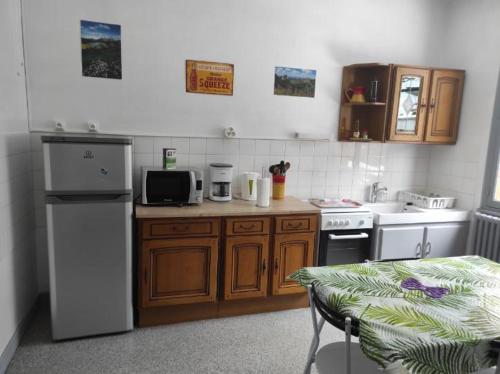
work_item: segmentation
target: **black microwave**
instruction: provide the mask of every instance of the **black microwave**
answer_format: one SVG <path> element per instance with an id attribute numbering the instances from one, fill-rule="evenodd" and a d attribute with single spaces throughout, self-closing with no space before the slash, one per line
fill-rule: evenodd
<path id="1" fill-rule="evenodd" d="M 142 173 L 142 204 L 147 205 L 171 205 L 194 204 L 200 204 L 203 200 L 203 175 L 201 171 L 192 169 L 176 170 L 168 170 L 156 168 L 143 168 Z"/>

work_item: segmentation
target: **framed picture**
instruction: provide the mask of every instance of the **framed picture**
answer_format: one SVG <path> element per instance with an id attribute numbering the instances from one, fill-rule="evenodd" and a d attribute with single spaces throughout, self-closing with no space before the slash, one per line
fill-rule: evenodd
<path id="1" fill-rule="evenodd" d="M 303 97 L 315 97 L 315 90 L 316 70 L 312 70 L 296 68 L 282 67 L 275 67 L 275 73 L 274 94 L 277 95 L 296 96 Z"/>
<path id="2" fill-rule="evenodd" d="M 234 66 L 233 64 L 213 62 L 189 60 L 186 60 L 186 92 L 207 94 L 228 95 L 233 95 L 233 88 Z"/>
<path id="3" fill-rule="evenodd" d="M 82 76 L 116 79 L 122 79 L 121 46 L 121 29 L 120 25 L 81 20 L 80 22 L 82 61 Z"/>

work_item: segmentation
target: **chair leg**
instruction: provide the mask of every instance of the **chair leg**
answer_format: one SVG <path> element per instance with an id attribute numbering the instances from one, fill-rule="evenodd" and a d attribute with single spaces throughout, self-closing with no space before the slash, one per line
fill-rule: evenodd
<path id="1" fill-rule="evenodd" d="M 346 317 L 345 322 L 345 337 L 346 357 L 345 356 L 346 363 L 346 374 L 351 374 L 351 319 L 350 317 Z"/>
<path id="2" fill-rule="evenodd" d="M 311 314 L 313 325 L 314 335 L 309 350 L 305 369 L 304 370 L 304 374 L 310 374 L 312 364 L 315 360 L 316 352 L 319 346 L 320 338 L 320 334 L 325 322 L 325 320 L 321 317 L 318 324 L 317 317 L 315 307 L 312 296 L 311 288 L 308 286 L 308 293 L 310 305 Z"/>

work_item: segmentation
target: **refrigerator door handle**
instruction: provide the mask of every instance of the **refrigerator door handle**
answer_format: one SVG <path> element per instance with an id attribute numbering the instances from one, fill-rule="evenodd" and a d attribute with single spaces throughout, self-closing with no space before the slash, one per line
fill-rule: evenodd
<path id="1" fill-rule="evenodd" d="M 97 202 L 127 202 L 132 200 L 131 194 L 85 194 L 80 195 L 52 195 L 46 196 L 46 203 L 49 204 L 82 203 Z"/>

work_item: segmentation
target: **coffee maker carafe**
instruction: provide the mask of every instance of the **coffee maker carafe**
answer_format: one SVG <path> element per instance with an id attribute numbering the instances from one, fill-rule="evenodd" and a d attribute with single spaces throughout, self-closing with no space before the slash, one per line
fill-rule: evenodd
<path id="1" fill-rule="evenodd" d="M 231 164 L 219 163 L 213 163 L 209 165 L 210 167 L 210 176 L 209 195 L 209 199 L 213 201 L 230 201 L 232 198 L 231 183 L 232 185 L 232 171 L 233 167 Z"/>

